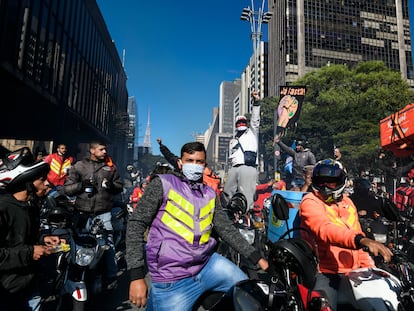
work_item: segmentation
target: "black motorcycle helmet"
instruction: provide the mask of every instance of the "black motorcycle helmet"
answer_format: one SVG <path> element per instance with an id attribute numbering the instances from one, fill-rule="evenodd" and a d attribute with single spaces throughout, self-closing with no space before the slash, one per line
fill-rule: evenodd
<path id="1" fill-rule="evenodd" d="M 325 202 L 328 203 L 338 202 L 342 200 L 344 190 L 346 186 L 347 178 L 347 174 L 345 169 L 342 164 L 338 161 L 331 159 L 326 159 L 324 160 L 318 161 L 313 169 L 312 178 L 312 190 L 320 194 Z M 328 187 L 326 183 L 336 183 L 336 187 L 332 188 Z"/>
<path id="2" fill-rule="evenodd" d="M 72 224 L 72 217 L 73 205 L 67 197 L 62 195 L 56 198 L 50 197 L 46 198 L 47 209 L 48 209 L 46 218 L 48 224 L 54 228 L 69 228 Z"/>
<path id="3" fill-rule="evenodd" d="M 32 154 L 28 148 L 24 147 L 8 154 L 4 158 L 0 160 L 0 188 L 9 193 L 14 193 L 28 189 L 28 184 L 41 177 L 46 177 L 50 169 L 49 164 L 43 161 L 35 162 Z"/>
<path id="4" fill-rule="evenodd" d="M 236 193 L 232 196 L 228 205 L 228 208 L 233 211 L 236 212 L 240 212 L 241 214 L 245 214 L 247 210 L 247 200 L 244 194 L 239 192 L 237 193 Z"/>

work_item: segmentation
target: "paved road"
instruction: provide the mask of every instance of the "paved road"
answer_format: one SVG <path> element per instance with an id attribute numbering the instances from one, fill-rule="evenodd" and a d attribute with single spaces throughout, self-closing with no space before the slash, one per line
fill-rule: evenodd
<path id="1" fill-rule="evenodd" d="M 128 298 L 129 286 L 129 279 L 127 273 L 123 273 L 120 277 L 119 281 L 118 288 L 113 291 L 109 293 L 107 292 L 97 296 L 93 298 L 92 307 L 90 310 L 109 311 L 123 311 L 127 310 L 140 311 L 144 311 L 146 308 L 138 308 L 130 303 Z"/>
<path id="2" fill-rule="evenodd" d="M 110 292 L 106 292 L 93 297 L 91 301 L 86 305 L 86 310 L 113 311 L 124 311 L 128 310 L 135 311 L 144 311 L 146 308 L 138 308 L 130 303 L 128 298 L 129 286 L 129 279 L 126 273 L 123 273 L 119 278 L 119 282 L 118 287 L 114 290 Z M 56 301 L 51 297 L 42 305 L 42 310 L 47 311 L 56 311 Z"/>

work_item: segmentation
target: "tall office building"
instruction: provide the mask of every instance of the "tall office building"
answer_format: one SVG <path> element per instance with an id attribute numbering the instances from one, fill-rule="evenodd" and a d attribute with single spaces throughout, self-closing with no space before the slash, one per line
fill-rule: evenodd
<path id="1" fill-rule="evenodd" d="M 233 129 L 235 117 L 234 113 L 234 101 L 236 97 L 240 94 L 241 90 L 241 79 L 237 79 L 233 81 L 223 81 L 220 85 L 219 122 L 219 133 L 233 133 Z"/>
<path id="2" fill-rule="evenodd" d="M 14 139 L 19 143 L 27 140 L 26 145 L 31 141 L 64 143 L 69 147 L 69 151 L 79 159 L 88 154 L 90 140 L 103 140 L 109 144 L 109 152 L 119 167 L 125 167 L 126 159 L 126 144 L 128 129 L 126 125 L 128 121 L 127 106 L 128 94 L 126 82 L 127 78 L 118 53 L 96 1 L 86 0 L 61 0 L 57 1 L 41 0 L 28 1 L 24 0 L 0 1 L 0 93 L 4 99 L 2 106 L 0 128 L 0 137 L 4 139 Z"/>
<path id="3" fill-rule="evenodd" d="M 258 92 L 260 98 L 264 98 L 268 96 L 268 75 L 268 43 L 263 41 L 259 41 L 257 52 L 258 62 L 258 70 L 255 70 L 255 57 L 254 52 L 251 56 L 249 62 L 246 66 L 242 73 L 241 78 L 240 114 L 250 113 L 253 102 L 253 100 L 250 94 L 253 89 Z M 257 86 L 255 85 L 256 81 L 256 74 L 257 76 Z"/>
<path id="4" fill-rule="evenodd" d="M 137 129 L 136 124 L 137 115 L 136 114 L 136 101 L 134 96 L 130 96 L 129 98 L 128 96 L 128 126 L 127 145 L 128 155 L 130 158 L 128 159 L 131 164 L 135 158 L 136 160 L 137 158 L 137 154 L 135 154 L 135 138 L 139 136 L 135 134 Z"/>
<path id="5" fill-rule="evenodd" d="M 380 0 L 358 1 L 336 0 L 268 0 L 268 11 L 274 12 L 268 28 L 269 44 L 268 62 L 269 66 L 268 81 L 269 96 L 279 96 L 279 86 L 288 84 L 312 70 L 331 64 L 346 64 L 353 68 L 360 61 L 381 60 L 390 68 L 401 72 L 401 76 L 414 86 L 413 69 L 408 4 L 408 0 Z"/>

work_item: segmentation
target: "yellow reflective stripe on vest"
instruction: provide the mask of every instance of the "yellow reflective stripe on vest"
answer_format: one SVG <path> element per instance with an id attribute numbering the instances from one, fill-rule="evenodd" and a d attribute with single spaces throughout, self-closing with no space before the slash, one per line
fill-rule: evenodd
<path id="1" fill-rule="evenodd" d="M 59 161 L 54 158 L 53 157 L 50 164 L 50 168 L 56 175 L 61 176 L 65 175 L 64 174 L 64 169 L 72 164 L 71 163 L 68 158 L 61 164 L 60 165 Z"/>
<path id="2" fill-rule="evenodd" d="M 175 191 L 171 189 L 169 192 L 168 196 L 168 200 L 169 199 L 174 202 L 190 215 L 194 215 L 194 205 L 188 201 L 183 197 Z"/>
<path id="3" fill-rule="evenodd" d="M 207 227 L 211 225 L 213 218 L 213 213 L 209 214 L 205 219 L 200 220 L 200 230 L 201 232 L 205 230 Z"/>
<path id="4" fill-rule="evenodd" d="M 191 244 L 193 244 L 194 238 L 194 232 L 188 229 L 181 223 L 167 213 L 164 213 L 161 220 L 165 224 L 171 229 Z"/>
<path id="5" fill-rule="evenodd" d="M 200 217 L 201 219 L 205 217 L 206 215 L 211 214 L 215 206 L 215 201 L 213 198 L 207 205 L 202 208 L 201 207 L 200 213 Z"/>
<path id="6" fill-rule="evenodd" d="M 62 165 L 62 170 L 63 170 L 69 166 L 71 166 L 71 163 L 69 159 L 66 159 Z"/>
<path id="7" fill-rule="evenodd" d="M 55 159 L 52 159 L 52 160 L 50 164 L 50 168 L 54 173 L 58 175 L 60 174 L 60 170 L 61 166 L 59 162 Z"/>
<path id="8" fill-rule="evenodd" d="M 163 223 L 191 244 L 194 244 L 194 205 L 187 200 L 175 191 L 171 189 L 168 195 L 169 200 L 166 205 L 165 210 L 166 210 L 161 219 Z M 200 232 L 202 232 L 212 224 L 215 200 L 213 199 L 200 209 Z M 208 230 L 207 232 L 203 233 L 200 239 L 200 245 L 208 242 L 212 230 Z"/>
<path id="9" fill-rule="evenodd" d="M 202 219 L 200 222 L 200 232 L 202 232 L 206 230 L 209 226 L 211 226 L 213 219 L 213 214 L 215 205 L 215 201 L 213 198 L 209 203 L 200 210 L 200 218 Z M 207 230 L 201 237 L 200 240 L 200 244 L 203 244 L 208 242 L 211 232 L 211 230 Z"/>
<path id="10" fill-rule="evenodd" d="M 181 208 L 174 205 L 169 201 L 168 201 L 166 205 L 166 210 L 169 214 L 173 216 L 189 227 L 189 228 L 194 229 L 194 222 L 193 218 L 184 211 Z"/>

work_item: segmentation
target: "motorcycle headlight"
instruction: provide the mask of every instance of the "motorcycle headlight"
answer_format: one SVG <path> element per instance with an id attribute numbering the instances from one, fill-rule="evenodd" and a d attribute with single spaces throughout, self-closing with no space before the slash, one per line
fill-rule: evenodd
<path id="1" fill-rule="evenodd" d="M 252 245 L 254 242 L 255 236 L 255 232 L 254 230 L 250 230 L 239 228 L 239 231 L 243 237 L 248 243 Z"/>
<path id="2" fill-rule="evenodd" d="M 95 255 L 95 251 L 93 248 L 89 248 L 80 246 L 79 245 L 76 251 L 76 257 L 75 262 L 80 266 L 86 266 L 90 264 L 93 260 Z"/>

